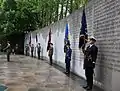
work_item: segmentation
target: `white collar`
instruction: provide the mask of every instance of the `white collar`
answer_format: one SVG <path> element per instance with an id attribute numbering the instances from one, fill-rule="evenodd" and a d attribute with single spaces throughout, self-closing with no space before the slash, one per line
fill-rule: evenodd
<path id="1" fill-rule="evenodd" d="M 90 49 L 93 45 L 95 44 L 90 44 Z"/>

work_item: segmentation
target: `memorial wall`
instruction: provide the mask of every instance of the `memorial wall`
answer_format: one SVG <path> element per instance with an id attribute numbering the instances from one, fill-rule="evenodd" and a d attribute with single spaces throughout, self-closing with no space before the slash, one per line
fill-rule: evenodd
<path id="1" fill-rule="evenodd" d="M 89 36 L 93 36 L 97 39 L 96 46 L 97 44 L 99 50 L 98 55 L 95 72 L 95 76 L 94 79 L 95 79 L 94 83 L 105 90 L 106 91 L 120 91 L 120 44 L 120 0 L 89 0 L 89 2 L 86 8 L 87 27 Z M 51 28 L 52 32 L 52 41 L 54 45 L 54 54 L 53 58 L 55 63 L 63 67 L 65 67 L 65 63 L 64 61 L 65 56 L 63 48 L 64 50 L 64 45 L 65 27 L 67 22 L 69 25 L 70 37 L 70 41 L 73 52 L 72 51 L 71 71 L 80 76 L 84 78 L 85 78 L 84 74 L 83 65 L 83 54 L 81 50 L 80 51 L 78 47 L 79 41 L 79 36 L 81 25 L 82 9 L 81 9 L 79 10 L 78 10 L 66 18 L 48 26 L 42 29 L 39 29 L 33 32 L 26 35 L 25 40 L 25 44 L 29 43 L 29 37 L 31 33 L 32 39 L 32 44 L 37 45 L 36 40 L 36 33 L 38 37 L 38 42 L 42 43 L 41 44 L 42 50 L 41 56 L 42 55 L 45 59 L 49 57 L 48 56 L 47 51 L 46 52 L 48 37 L 49 31 Z M 36 51 L 33 55 L 37 55 Z"/>

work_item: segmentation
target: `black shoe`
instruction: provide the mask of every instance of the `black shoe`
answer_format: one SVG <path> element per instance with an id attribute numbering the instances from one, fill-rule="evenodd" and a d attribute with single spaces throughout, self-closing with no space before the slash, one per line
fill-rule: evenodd
<path id="1" fill-rule="evenodd" d="M 87 86 L 83 86 L 84 89 L 87 89 L 89 87 Z"/>
<path id="2" fill-rule="evenodd" d="M 86 90 L 92 90 L 92 87 L 87 87 Z"/>

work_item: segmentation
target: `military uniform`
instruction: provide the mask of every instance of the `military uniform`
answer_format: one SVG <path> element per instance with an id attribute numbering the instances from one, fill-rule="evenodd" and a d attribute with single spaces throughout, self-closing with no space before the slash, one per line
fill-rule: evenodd
<path id="1" fill-rule="evenodd" d="M 15 48 L 14 51 L 15 49 L 15 54 L 18 54 L 18 44 L 16 44 Z"/>
<path id="2" fill-rule="evenodd" d="M 7 52 L 7 60 L 9 63 L 10 59 L 11 47 L 10 43 L 7 43 L 7 46 L 4 50 L 8 51 Z"/>
<path id="3" fill-rule="evenodd" d="M 52 48 L 50 45 L 48 55 L 50 60 L 50 64 L 51 66 L 53 62 L 52 62 L 53 50 L 53 46 Z"/>
<path id="4" fill-rule="evenodd" d="M 39 43 L 37 47 L 38 59 L 40 59 L 40 57 L 41 47 Z"/>
<path id="5" fill-rule="evenodd" d="M 67 49 L 67 44 L 65 44 L 64 47 L 64 53 L 66 53 Z"/>
<path id="6" fill-rule="evenodd" d="M 35 46 L 31 46 L 31 57 L 33 57 L 34 47 Z"/>
<path id="7" fill-rule="evenodd" d="M 26 56 L 29 56 L 29 47 L 30 46 L 26 45 L 25 52 L 26 52 Z"/>
<path id="8" fill-rule="evenodd" d="M 34 47 L 34 58 L 36 58 L 36 47 Z"/>
<path id="9" fill-rule="evenodd" d="M 66 67 L 66 73 L 68 73 L 69 75 L 70 71 L 70 63 L 71 59 L 72 49 L 69 47 L 68 49 L 67 47 L 65 59 Z"/>
<path id="10" fill-rule="evenodd" d="M 93 44 L 91 44 L 86 48 L 84 58 L 84 66 L 86 79 L 87 83 L 87 87 L 90 87 L 87 89 L 92 89 L 93 83 L 93 76 L 94 72 L 95 64 L 97 57 L 98 48 Z"/>
<path id="11" fill-rule="evenodd" d="M 68 52 L 67 51 L 67 45 L 70 45 L 70 41 L 68 40 L 64 40 L 64 45 L 65 43 L 64 48 L 64 53 Z"/>

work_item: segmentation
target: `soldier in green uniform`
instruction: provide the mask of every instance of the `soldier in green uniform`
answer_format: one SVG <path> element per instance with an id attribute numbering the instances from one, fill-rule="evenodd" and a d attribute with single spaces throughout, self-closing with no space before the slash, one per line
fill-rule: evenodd
<path id="1" fill-rule="evenodd" d="M 7 43 L 7 46 L 4 50 L 8 51 L 7 52 L 7 61 L 10 62 L 10 59 L 11 47 L 9 40 Z"/>

